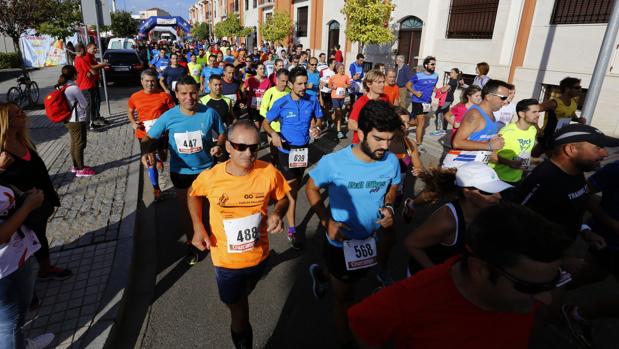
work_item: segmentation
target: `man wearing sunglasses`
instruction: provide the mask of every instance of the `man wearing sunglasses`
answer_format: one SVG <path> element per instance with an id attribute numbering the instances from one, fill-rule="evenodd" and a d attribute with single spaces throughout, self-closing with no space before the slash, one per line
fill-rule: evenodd
<path id="1" fill-rule="evenodd" d="M 292 85 L 291 93 L 278 99 L 267 113 L 267 117 L 263 122 L 263 128 L 271 136 L 272 144 L 278 151 L 278 167 L 291 186 L 291 195 L 293 199 L 290 204 L 287 215 L 288 225 L 288 237 L 293 249 L 299 250 L 301 246 L 296 234 L 295 203 L 297 192 L 300 187 L 305 168 L 308 167 L 310 138 L 315 138 L 319 136 L 321 131 L 323 113 L 317 98 L 306 94 L 306 86 L 308 79 L 306 70 L 302 67 L 295 67 L 290 71 L 289 81 Z M 276 132 L 269 124 L 274 121 L 280 121 L 281 132 Z"/>
<path id="2" fill-rule="evenodd" d="M 436 62 L 435 57 L 429 56 L 423 60 L 424 71 L 413 74 L 410 80 L 405 87 L 412 96 L 412 115 L 415 118 L 409 122 L 409 125 L 416 126 L 416 139 L 419 149 L 423 151 L 421 147 L 422 143 L 425 124 L 427 114 L 431 109 L 432 94 L 439 78 L 435 72 Z"/>
<path id="3" fill-rule="evenodd" d="M 527 208 L 512 204 L 500 204 L 483 210 L 469 228 L 466 240 L 467 252 L 388 287 L 350 308 L 348 315 L 350 328 L 360 341 L 369 347 L 382 347 L 388 343 L 394 343 L 396 348 L 408 348 L 441 349 L 445 348 L 478 349 L 492 348 L 513 349 L 527 348 L 536 312 L 541 303 L 551 302 L 550 291 L 569 282 L 571 276 L 560 269 L 563 251 L 567 243 L 558 227 Z"/>
<path id="4" fill-rule="evenodd" d="M 239 120 L 229 128 L 226 147 L 231 159 L 202 172 L 192 184 L 188 204 L 194 228 L 193 245 L 201 251 L 210 250 L 215 272 L 220 299 L 230 309 L 232 342 L 236 348 L 252 348 L 253 333 L 249 318 L 248 296 L 262 276 L 267 266 L 269 254 L 269 233 L 283 233 L 283 217 L 289 204 L 290 188 L 282 174 L 269 163 L 257 159 L 260 139 L 258 130 L 250 120 Z M 204 225 L 202 214 L 205 198 L 209 202 L 209 232 Z M 273 210 L 268 215 L 268 207 L 271 200 L 276 201 Z"/>

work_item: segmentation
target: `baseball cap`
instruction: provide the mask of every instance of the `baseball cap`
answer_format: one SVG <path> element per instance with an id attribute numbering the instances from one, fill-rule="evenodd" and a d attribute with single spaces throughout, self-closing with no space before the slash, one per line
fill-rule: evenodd
<path id="1" fill-rule="evenodd" d="M 469 187 L 473 187 L 486 192 L 493 193 L 498 193 L 513 186 L 505 182 L 501 181 L 494 170 L 485 164 L 478 162 L 470 162 L 461 166 L 457 169 L 455 182 L 456 186 L 463 188 Z"/>
<path id="2" fill-rule="evenodd" d="M 619 146 L 619 139 L 617 138 L 607 136 L 596 128 L 589 125 L 576 123 L 574 124 L 569 124 L 561 128 L 554 133 L 553 145 L 559 145 L 580 142 L 588 142 L 601 147 L 615 147 Z"/>

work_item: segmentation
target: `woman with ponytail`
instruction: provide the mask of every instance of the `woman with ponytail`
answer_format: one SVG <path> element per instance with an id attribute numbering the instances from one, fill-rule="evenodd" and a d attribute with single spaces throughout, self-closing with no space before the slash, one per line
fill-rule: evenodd
<path id="1" fill-rule="evenodd" d="M 62 68 L 58 83 L 55 87 L 60 88 L 66 85 L 69 85 L 65 90 L 65 96 L 71 108 L 71 116 L 65 123 L 65 127 L 68 129 L 70 137 L 70 152 L 73 164 L 71 171 L 76 174 L 76 177 L 88 177 L 97 173 L 91 168 L 84 165 L 84 152 L 87 142 L 87 130 L 88 126 L 87 111 L 88 102 L 80 89 L 74 82 L 77 77 L 77 72 L 75 67 L 71 65 L 67 65 Z"/>

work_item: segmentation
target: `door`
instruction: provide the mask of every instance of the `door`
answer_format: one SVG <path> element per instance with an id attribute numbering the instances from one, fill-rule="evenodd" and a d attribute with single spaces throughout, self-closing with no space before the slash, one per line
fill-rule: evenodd
<path id="1" fill-rule="evenodd" d="M 398 37 L 398 55 L 404 55 L 406 63 L 411 67 L 415 67 L 419 64 L 418 59 L 414 58 L 419 55 L 423 23 L 418 17 L 410 16 L 401 22 Z"/>
<path id="2" fill-rule="evenodd" d="M 328 38 L 328 43 L 327 52 L 332 52 L 330 51 L 334 49 L 335 45 L 339 43 L 339 39 L 340 27 L 339 22 L 335 21 L 331 21 L 329 25 Z"/>

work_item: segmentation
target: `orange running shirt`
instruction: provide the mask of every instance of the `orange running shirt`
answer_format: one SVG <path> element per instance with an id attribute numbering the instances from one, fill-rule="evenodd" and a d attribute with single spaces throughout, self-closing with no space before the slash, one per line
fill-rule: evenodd
<path id="1" fill-rule="evenodd" d="M 344 99 L 346 95 L 346 87 L 350 82 L 350 78 L 346 75 L 335 74 L 329 79 L 328 86 L 332 89 L 331 93 L 331 97 L 335 99 Z"/>
<path id="2" fill-rule="evenodd" d="M 246 176 L 233 176 L 226 172 L 227 161 L 202 172 L 193 183 L 190 196 L 204 196 L 209 200 L 210 206 L 209 210 L 210 226 L 211 254 L 214 266 L 232 269 L 239 269 L 255 266 L 267 258 L 269 254 L 269 243 L 267 229 L 267 216 L 269 200 L 282 200 L 291 189 L 281 173 L 272 164 L 256 159 L 253 170 Z"/>
<path id="3" fill-rule="evenodd" d="M 134 109 L 137 113 L 137 119 L 138 123 L 144 123 L 144 121 L 154 120 L 160 117 L 165 112 L 175 106 L 174 102 L 171 97 L 163 91 L 147 94 L 142 90 L 131 95 L 128 102 L 129 109 Z M 135 132 L 136 137 L 140 139 L 146 135 L 147 130 L 138 128 Z M 149 129 L 148 125 L 144 125 Z"/>
<path id="4" fill-rule="evenodd" d="M 387 98 L 388 102 L 392 105 L 394 105 L 395 100 L 399 98 L 399 88 L 397 84 L 392 86 L 385 84 L 384 89 L 384 94 Z"/>

